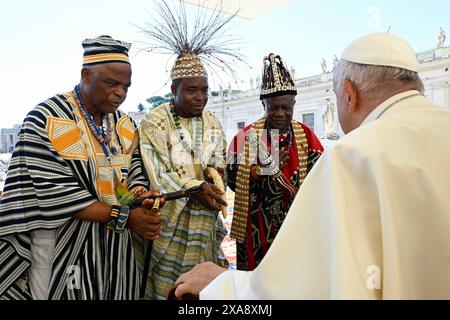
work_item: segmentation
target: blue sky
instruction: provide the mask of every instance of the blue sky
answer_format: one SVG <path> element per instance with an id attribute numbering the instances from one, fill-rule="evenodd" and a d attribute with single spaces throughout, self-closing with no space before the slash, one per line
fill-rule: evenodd
<path id="1" fill-rule="evenodd" d="M 3 44 L 0 55 L 2 63 L 0 90 L 4 114 L 0 119 L 0 129 L 21 122 L 28 111 L 36 104 L 57 93 L 71 90 L 79 80 L 82 53 L 81 42 L 84 38 L 107 34 L 122 40 L 133 42 L 132 60 L 133 68 L 133 83 L 122 109 L 127 112 L 137 110 L 137 104 L 154 94 L 166 94 L 170 88 L 163 85 L 167 80 L 166 66 L 167 56 L 157 56 L 145 53 L 136 54 L 136 49 L 143 45 L 139 43 L 146 40 L 133 24 L 142 25 L 148 20 L 154 5 L 154 0 L 77 0 L 62 1 L 54 0 L 17 0 L 3 3 L 0 15 L 0 33 Z M 244 69 L 239 71 L 243 82 L 238 84 L 242 90 L 248 88 L 250 76 L 254 78 L 260 73 L 262 57 L 270 52 L 279 53 L 289 65 L 295 68 L 297 78 L 321 73 L 320 63 L 323 56 L 331 66 L 334 53 L 338 56 L 348 43 L 358 37 L 371 32 L 386 31 L 391 25 L 391 32 L 401 36 L 410 42 L 416 52 L 430 50 L 436 46 L 436 34 L 440 26 L 447 31 L 448 39 L 446 45 L 450 44 L 450 1 L 434 0 L 380 0 L 376 1 L 296 0 L 289 4 L 251 20 L 236 19 L 231 32 L 247 40 L 242 50 L 254 70 Z"/>

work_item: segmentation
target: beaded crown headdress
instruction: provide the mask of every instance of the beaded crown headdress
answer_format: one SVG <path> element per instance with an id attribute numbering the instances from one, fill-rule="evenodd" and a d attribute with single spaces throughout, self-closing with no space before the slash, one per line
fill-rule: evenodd
<path id="1" fill-rule="evenodd" d="M 290 73 L 280 56 L 273 53 L 271 53 L 267 56 L 263 58 L 263 71 L 261 87 L 260 92 L 260 100 L 267 98 L 290 94 L 297 95 L 297 89 Z"/>
<path id="2" fill-rule="evenodd" d="M 148 22 L 145 28 L 140 28 L 150 41 L 145 49 L 152 52 L 176 55 L 176 59 L 170 73 L 170 80 L 198 77 L 208 78 L 208 71 L 217 75 L 220 80 L 219 71 L 224 72 L 236 79 L 236 74 L 233 68 L 238 62 L 244 62 L 244 57 L 234 46 L 240 42 L 226 34 L 226 27 L 238 12 L 228 16 L 223 14 L 222 0 L 214 10 L 208 12 L 206 8 L 198 8 L 196 16 L 189 25 L 185 4 L 182 0 L 175 0 L 171 2 L 178 2 L 178 6 L 170 6 L 166 0 L 161 0 L 156 11 L 154 11 L 159 15 Z"/>

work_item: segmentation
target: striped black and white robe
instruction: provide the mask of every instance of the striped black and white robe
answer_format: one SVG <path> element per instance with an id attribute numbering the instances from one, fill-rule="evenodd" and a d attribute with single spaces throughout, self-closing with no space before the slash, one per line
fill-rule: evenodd
<path id="1" fill-rule="evenodd" d="M 112 165 L 108 163 L 101 146 L 89 130 L 73 92 L 55 96 L 34 108 L 24 120 L 10 164 L 0 206 L 0 299 L 32 299 L 26 277 L 31 261 L 31 247 L 30 232 L 37 230 L 56 230 L 56 244 L 52 260 L 52 272 L 49 291 L 49 299 L 137 299 L 140 276 L 136 264 L 129 229 L 121 234 L 105 230 L 105 224 L 74 219 L 75 214 L 97 201 L 101 201 L 107 204 L 116 204 L 112 175 L 114 170 L 121 175 L 130 189 L 137 186 L 149 187 L 141 167 L 141 159 L 138 146 L 138 135 L 135 123 L 121 111 L 109 115 L 114 128 L 109 147 L 116 154 L 111 154 Z M 78 271 L 79 290 L 68 284 L 74 268 Z"/>

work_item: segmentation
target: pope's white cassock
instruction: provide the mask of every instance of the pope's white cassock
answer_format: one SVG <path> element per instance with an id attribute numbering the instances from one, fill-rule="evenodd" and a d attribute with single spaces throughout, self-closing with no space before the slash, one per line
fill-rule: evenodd
<path id="1" fill-rule="evenodd" d="M 392 97 L 374 110 L 365 120 L 362 125 L 326 151 L 304 183 L 276 239 L 264 260 L 254 272 L 228 271 L 223 273 L 201 292 L 200 299 L 450 299 L 450 112 L 430 102 L 417 91 L 408 91 Z"/>

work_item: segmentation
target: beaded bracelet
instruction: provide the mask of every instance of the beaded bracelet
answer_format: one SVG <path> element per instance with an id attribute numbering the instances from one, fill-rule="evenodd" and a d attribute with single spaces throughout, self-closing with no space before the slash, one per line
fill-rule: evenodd
<path id="1" fill-rule="evenodd" d="M 116 205 L 113 205 L 111 211 L 110 215 L 111 219 L 107 224 L 106 228 L 108 229 L 106 230 L 114 230 L 116 226 L 116 222 L 120 212 L 120 206 Z"/>
<path id="2" fill-rule="evenodd" d="M 120 209 L 119 215 L 116 222 L 115 228 L 115 232 L 118 233 L 122 233 L 125 229 L 126 223 L 127 223 L 130 211 L 130 207 L 126 206 L 121 206 Z"/>

